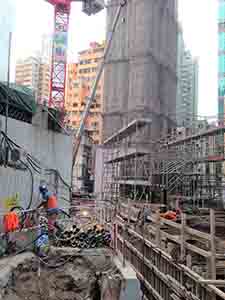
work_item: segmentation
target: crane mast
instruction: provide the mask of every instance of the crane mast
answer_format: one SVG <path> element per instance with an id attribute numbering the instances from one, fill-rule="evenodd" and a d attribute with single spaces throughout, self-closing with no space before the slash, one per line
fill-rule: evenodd
<path id="1" fill-rule="evenodd" d="M 71 3 L 72 2 L 68 1 L 63 4 L 61 3 L 55 5 L 55 9 L 54 28 L 53 48 L 52 55 L 51 78 L 50 88 L 49 107 L 56 108 L 60 110 L 64 110 L 65 96 L 66 77 L 67 67 L 67 56 L 68 40 L 69 20 L 71 7 Z"/>
<path id="2" fill-rule="evenodd" d="M 57 109 L 62 111 L 64 110 L 65 100 L 66 77 L 67 69 L 67 55 L 68 43 L 69 21 L 71 9 L 71 2 L 83 2 L 83 12 L 89 15 L 96 14 L 104 8 L 104 0 L 45 0 L 54 6 L 54 33 L 53 38 L 52 61 L 51 70 L 50 93 L 48 107 Z"/>

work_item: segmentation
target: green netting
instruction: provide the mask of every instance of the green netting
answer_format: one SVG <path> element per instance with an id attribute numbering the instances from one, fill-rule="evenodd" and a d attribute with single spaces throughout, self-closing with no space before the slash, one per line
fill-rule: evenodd
<path id="1" fill-rule="evenodd" d="M 9 89 L 5 83 L 0 82 L 0 104 L 5 104 L 7 100 L 7 95 L 8 97 L 10 106 L 14 106 L 23 111 L 23 110 L 32 114 L 36 112 L 37 105 L 35 101 L 35 98 L 31 89 L 11 84 Z"/>

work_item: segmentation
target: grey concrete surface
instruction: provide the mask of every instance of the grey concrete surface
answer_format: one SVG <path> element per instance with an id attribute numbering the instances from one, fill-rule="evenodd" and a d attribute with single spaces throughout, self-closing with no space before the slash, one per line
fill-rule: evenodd
<path id="1" fill-rule="evenodd" d="M 171 122 L 166 118 L 168 116 L 175 121 L 176 99 L 176 87 L 177 83 L 176 70 L 177 40 L 177 23 L 176 0 L 129 0 L 127 5 L 124 9 L 114 37 L 112 47 L 109 54 L 108 64 L 105 69 L 104 104 L 104 116 L 103 137 L 105 139 L 130 122 L 135 118 L 146 117 L 163 114 L 165 117 L 157 120 L 159 131 L 166 130 Z M 109 31 L 116 9 L 116 5 L 108 8 L 107 21 L 107 27 Z M 120 1 L 113 0 L 113 5 Z"/>
<path id="2" fill-rule="evenodd" d="M 72 138 L 63 134 L 44 129 L 37 126 L 12 119 L 9 119 L 8 126 L 8 135 L 11 139 L 39 161 L 41 162 L 43 167 L 50 169 L 57 169 L 65 181 L 70 184 L 71 178 L 72 146 Z M 19 204 L 26 208 L 26 207 L 29 202 L 31 191 L 31 177 L 28 171 L 16 170 L 12 168 L 6 168 L 0 165 L 0 212 L 5 209 L 6 199 L 13 196 L 18 192 L 19 198 Z M 38 198 L 39 194 L 38 188 L 41 180 L 42 179 L 47 181 L 50 187 L 50 189 L 54 191 L 55 185 L 55 175 L 39 175 L 34 172 L 34 186 L 33 203 L 32 207 L 36 206 L 39 200 Z M 68 203 L 65 202 L 62 197 L 69 198 L 69 191 L 65 188 L 63 184 L 59 182 L 59 188 L 58 192 L 60 196 L 60 206 L 68 206 Z M 0 116 L 0 120 L 5 119 Z"/>

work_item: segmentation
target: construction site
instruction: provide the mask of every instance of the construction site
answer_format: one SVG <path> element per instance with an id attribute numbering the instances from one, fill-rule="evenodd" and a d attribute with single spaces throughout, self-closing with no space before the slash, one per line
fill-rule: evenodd
<path id="1" fill-rule="evenodd" d="M 107 14 L 107 33 L 104 53 L 78 128 L 75 132 L 66 125 L 64 107 L 66 60 L 58 58 L 53 49 L 51 92 L 48 105 L 34 105 L 26 92 L 10 86 L 0 85 L 0 201 L 0 241 L 0 300 L 44 299 L 87 300 L 225 300 L 225 144 L 224 140 L 225 132 L 224 120 L 219 117 L 201 117 L 197 115 L 189 115 L 190 126 L 178 127 L 176 122 L 178 9 L 176 0 L 115 0 L 107 1 L 83 1 L 83 12 L 90 16 L 106 8 Z M 95 159 L 95 191 L 89 196 L 73 185 L 73 178 L 85 131 L 85 123 L 95 98 L 95 92 L 104 71 L 103 125 L 103 143 L 96 148 Z M 54 31 L 63 29 L 67 34 L 71 0 L 47 0 L 55 8 L 55 25 L 62 22 Z M 50 200 L 53 192 L 58 201 L 57 213 L 50 211 L 53 207 L 40 206 L 41 198 Z"/>

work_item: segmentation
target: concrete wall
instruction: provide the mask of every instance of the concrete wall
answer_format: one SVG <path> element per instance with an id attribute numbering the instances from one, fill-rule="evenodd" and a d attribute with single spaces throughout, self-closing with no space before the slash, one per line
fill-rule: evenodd
<path id="1" fill-rule="evenodd" d="M 136 117 L 150 116 L 162 114 L 175 120 L 176 100 L 176 85 L 177 81 L 176 74 L 177 35 L 176 4 L 174 0 L 130 0 L 124 9 L 115 34 L 107 65 L 105 69 L 104 104 L 104 116 L 103 135 L 105 139 Z M 107 22 L 108 30 L 110 30 L 116 7 L 109 7 L 108 10 Z M 160 130 L 169 126 L 166 117 L 163 122 L 158 122 Z"/>
<path id="2" fill-rule="evenodd" d="M 96 196 L 96 200 L 99 201 L 103 200 L 102 199 L 103 185 L 103 179 L 104 169 L 103 171 L 104 165 L 104 155 L 103 151 L 104 151 L 100 146 L 96 148 L 95 157 L 95 176 L 94 192 Z"/>
<path id="3" fill-rule="evenodd" d="M 45 168 L 52 168 L 58 170 L 65 181 L 70 185 L 71 177 L 72 147 L 72 141 L 71 137 L 62 134 L 47 130 L 41 128 L 33 125 L 12 119 L 9 119 L 8 128 L 8 136 L 16 143 L 41 162 Z M 0 165 L 0 211 L 5 209 L 6 199 L 13 196 L 17 193 L 19 194 L 19 204 L 26 208 L 30 198 L 31 190 L 31 177 L 28 171 L 16 170 L 12 168 L 5 168 Z M 53 175 L 45 176 L 34 174 L 34 188 L 33 203 L 32 207 L 36 206 L 38 202 L 38 187 L 41 179 L 46 180 L 50 185 L 50 189 L 54 192 L 55 184 Z M 62 197 L 69 199 L 69 191 L 59 180 L 59 190 L 58 188 L 59 202 L 60 207 L 69 205 Z M 5 119 L 0 115 L 0 121 Z"/>
<path id="4" fill-rule="evenodd" d="M 87 192 L 86 188 L 88 183 L 87 180 L 88 180 L 86 176 L 85 175 L 86 172 L 91 170 L 92 166 L 93 154 L 93 143 L 89 136 L 88 135 L 86 131 L 85 133 L 82 137 L 77 154 L 77 156 L 75 164 L 73 171 L 73 190 L 74 192 L 78 192 L 82 191 L 83 192 Z"/>

